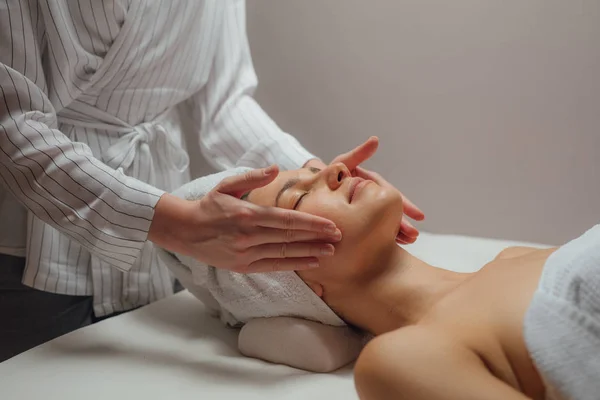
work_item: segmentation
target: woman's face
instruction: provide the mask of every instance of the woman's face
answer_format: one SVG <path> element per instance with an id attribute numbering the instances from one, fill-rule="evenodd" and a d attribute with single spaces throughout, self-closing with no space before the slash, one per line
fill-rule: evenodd
<path id="1" fill-rule="evenodd" d="M 313 270 L 299 272 L 300 276 L 314 289 L 311 283 L 317 282 L 327 290 L 328 286 L 338 284 L 342 285 L 349 280 L 356 280 L 369 273 L 367 269 L 377 263 L 378 255 L 382 249 L 395 243 L 399 219 L 402 214 L 402 198 L 397 190 L 381 186 L 374 182 L 351 176 L 345 165 L 340 163 L 329 166 L 323 170 L 305 168 L 289 171 L 282 171 L 274 181 L 264 187 L 253 190 L 247 197 L 248 201 L 258 205 L 273 206 L 305 212 L 326 218 L 334 222 L 342 233 L 342 240 L 335 244 L 335 255 L 331 257 L 324 257 L 319 260 L 321 267 Z"/>

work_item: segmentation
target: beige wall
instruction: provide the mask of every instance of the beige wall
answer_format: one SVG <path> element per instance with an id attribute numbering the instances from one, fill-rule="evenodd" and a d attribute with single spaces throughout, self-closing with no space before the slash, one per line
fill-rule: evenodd
<path id="1" fill-rule="evenodd" d="M 528 0 L 436 0 L 276 0 L 250 0 L 248 4 L 248 31 L 260 84 L 257 96 L 263 106 L 282 127 L 295 135 L 310 149 L 327 160 L 373 134 L 380 136 L 383 147 L 368 166 L 380 172 L 422 207 L 428 218 L 420 227 L 430 231 L 517 239 L 559 244 L 600 220 L 600 1 Z"/>

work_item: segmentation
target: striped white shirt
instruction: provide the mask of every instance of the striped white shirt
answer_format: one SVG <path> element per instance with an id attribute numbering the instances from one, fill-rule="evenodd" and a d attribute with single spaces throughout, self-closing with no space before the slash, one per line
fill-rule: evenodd
<path id="1" fill-rule="evenodd" d="M 172 278 L 156 258 L 151 243 L 145 241 L 158 197 L 189 180 L 188 161 L 179 117 L 183 111 L 192 117 L 202 153 L 218 170 L 238 166 L 260 167 L 275 163 L 286 169 L 297 168 L 313 157 L 291 136 L 281 131 L 252 98 L 257 82 L 251 61 L 245 26 L 245 3 L 241 0 L 20 0 L 8 0 L 0 4 L 0 253 L 27 257 L 23 283 L 37 289 L 71 295 L 94 295 L 94 312 L 100 316 L 146 304 L 172 293 Z"/>

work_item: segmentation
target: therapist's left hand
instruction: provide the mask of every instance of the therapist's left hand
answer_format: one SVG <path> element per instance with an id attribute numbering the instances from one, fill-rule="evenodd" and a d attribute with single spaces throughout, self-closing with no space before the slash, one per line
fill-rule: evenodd
<path id="1" fill-rule="evenodd" d="M 349 152 L 339 155 L 331 163 L 344 163 L 351 172 L 353 176 L 359 176 L 365 179 L 372 180 L 382 186 L 394 187 L 377 173 L 365 169 L 358 166 L 375 154 L 379 144 L 379 139 L 373 135 L 366 141 Z M 419 231 L 408 221 L 407 217 L 419 221 L 424 219 L 424 214 L 419 208 L 400 192 L 403 200 L 404 208 L 404 214 L 400 219 L 400 227 L 395 241 L 401 244 L 407 244 L 414 243 L 419 235 Z M 307 162 L 305 166 L 320 168 L 327 167 L 320 159 L 313 159 Z"/>

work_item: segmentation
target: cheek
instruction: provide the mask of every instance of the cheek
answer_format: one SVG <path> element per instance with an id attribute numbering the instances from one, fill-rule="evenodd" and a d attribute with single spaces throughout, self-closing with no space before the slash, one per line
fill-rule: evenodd
<path id="1" fill-rule="evenodd" d="M 315 197 L 309 201 L 303 202 L 299 210 L 333 220 L 343 233 L 343 240 L 335 245 L 336 250 L 334 256 L 320 258 L 321 267 L 306 273 L 317 281 L 331 284 L 334 283 L 341 284 L 362 276 L 364 268 L 371 265 L 381 247 L 394 242 L 402 209 L 401 196 L 397 193 L 384 190 L 376 190 L 369 196 L 369 200 L 361 204 L 349 204 L 342 199 L 320 198 Z"/>
<path id="2" fill-rule="evenodd" d="M 355 223 L 351 222 L 357 217 L 349 205 L 342 200 L 344 199 L 331 196 L 322 196 L 320 197 L 315 195 L 303 201 L 299 211 L 305 212 L 325 218 L 335 223 L 337 227 L 341 230 L 344 237 L 352 230 Z"/>
<path id="3" fill-rule="evenodd" d="M 381 212 L 378 205 L 370 201 L 360 205 L 349 204 L 345 198 L 341 196 L 334 196 L 330 194 L 322 195 L 315 193 L 314 196 L 310 196 L 304 200 L 298 210 L 329 219 L 335 223 L 341 231 L 343 235 L 343 241 L 338 245 L 355 245 L 362 240 L 369 230 L 373 229 L 374 221 L 382 219 L 377 215 Z"/>
<path id="4" fill-rule="evenodd" d="M 360 202 L 349 204 L 344 197 L 331 195 L 330 193 L 316 193 L 312 196 L 307 197 L 302 203 L 299 210 L 328 219 L 335 223 L 342 232 L 343 238 L 341 242 L 336 245 L 336 255 L 349 252 L 354 253 L 354 257 L 358 257 L 357 250 L 365 247 L 374 248 L 389 241 L 394 241 L 402 214 L 402 200 L 399 191 L 374 186 L 367 194 L 367 198 Z"/>
<path id="5" fill-rule="evenodd" d="M 403 206 L 401 194 L 398 190 L 379 187 L 374 187 L 375 190 L 371 190 L 369 198 L 365 203 L 360 205 L 363 210 L 363 218 L 364 228 L 374 233 L 377 231 L 383 233 L 387 233 L 390 227 L 397 228 L 403 213 Z"/>
<path id="6" fill-rule="evenodd" d="M 368 214 L 354 208 L 342 198 L 339 199 L 325 196 L 322 199 L 315 196 L 308 201 L 303 202 L 299 210 L 328 219 L 335 223 L 342 233 L 343 237 L 341 241 L 335 244 L 335 255 L 331 257 L 323 257 L 320 261 L 324 268 L 315 272 L 318 274 L 323 274 L 329 278 L 344 276 L 351 274 L 360 258 L 358 256 L 362 251 L 362 243 L 368 233 L 364 230 L 369 223 L 369 219 Z"/>

